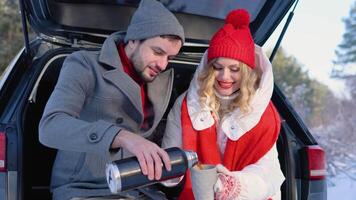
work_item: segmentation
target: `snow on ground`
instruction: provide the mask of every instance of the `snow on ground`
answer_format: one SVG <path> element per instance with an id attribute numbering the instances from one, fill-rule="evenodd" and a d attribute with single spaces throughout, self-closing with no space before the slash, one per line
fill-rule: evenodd
<path id="1" fill-rule="evenodd" d="M 332 178 L 329 178 L 328 183 L 328 192 L 327 190 L 328 196 L 328 200 L 356 200 L 356 181 L 344 175 L 340 175 Z"/>

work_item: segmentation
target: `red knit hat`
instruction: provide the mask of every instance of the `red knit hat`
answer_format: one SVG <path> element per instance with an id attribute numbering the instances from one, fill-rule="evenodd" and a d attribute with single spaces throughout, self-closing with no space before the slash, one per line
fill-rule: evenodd
<path id="1" fill-rule="evenodd" d="M 232 11 L 227 15 L 225 24 L 212 38 L 210 42 L 210 46 L 208 50 L 208 60 L 220 57 L 232 58 L 240 61 L 248 65 L 253 69 L 255 66 L 254 47 L 254 43 L 249 27 L 250 18 L 249 14 L 246 10 L 242 9 L 238 9 Z"/>

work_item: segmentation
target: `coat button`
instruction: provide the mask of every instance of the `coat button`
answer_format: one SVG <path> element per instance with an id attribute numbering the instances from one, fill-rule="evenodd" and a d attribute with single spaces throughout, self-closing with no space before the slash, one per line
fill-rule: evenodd
<path id="1" fill-rule="evenodd" d="M 116 123 L 119 124 L 123 123 L 123 118 L 120 117 L 116 119 Z"/>
<path id="2" fill-rule="evenodd" d="M 90 135 L 90 139 L 93 140 L 97 140 L 98 137 L 97 134 L 93 133 L 91 134 Z"/>

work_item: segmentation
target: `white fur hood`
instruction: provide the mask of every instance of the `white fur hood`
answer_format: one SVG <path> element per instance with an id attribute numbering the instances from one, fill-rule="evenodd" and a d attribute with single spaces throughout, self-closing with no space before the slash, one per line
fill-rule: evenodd
<path id="1" fill-rule="evenodd" d="M 271 63 L 260 47 L 255 44 L 255 63 L 256 65 L 254 70 L 260 70 L 262 74 L 260 84 L 251 102 L 252 111 L 244 116 L 240 111 L 240 109 L 236 109 L 232 112 L 223 118 L 220 125 L 223 131 L 228 138 L 234 141 L 238 140 L 242 135 L 250 130 L 258 123 L 270 100 L 273 92 L 273 76 Z M 207 51 L 206 51 L 195 73 L 192 81 L 189 87 L 187 95 L 187 100 L 188 112 L 194 128 L 196 130 L 202 130 L 211 127 L 214 123 L 214 119 L 211 113 L 211 109 L 206 104 L 203 108 L 200 104 L 197 91 L 198 91 L 198 84 L 197 75 L 201 72 L 207 61 Z"/>

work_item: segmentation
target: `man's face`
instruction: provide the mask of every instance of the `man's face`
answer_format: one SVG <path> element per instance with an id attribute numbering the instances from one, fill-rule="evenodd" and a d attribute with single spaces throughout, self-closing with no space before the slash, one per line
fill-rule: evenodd
<path id="1" fill-rule="evenodd" d="M 153 38 L 147 39 L 141 42 L 136 40 L 134 43 L 134 50 L 130 58 L 131 62 L 132 62 L 135 69 L 143 80 L 147 82 L 153 81 L 158 74 L 166 69 L 169 60 L 173 58 L 176 54 L 177 55 L 183 43 L 179 40 L 174 40 L 167 38 L 163 38 L 158 36 Z"/>

